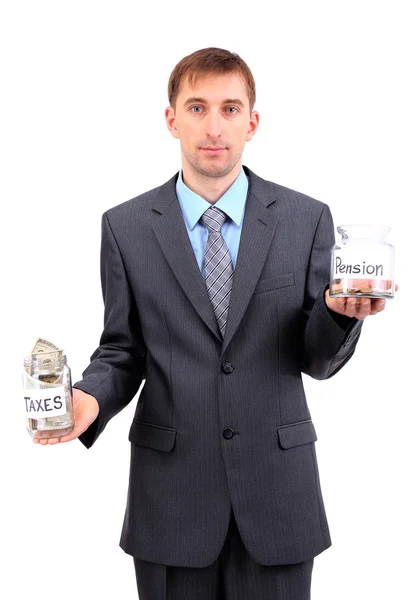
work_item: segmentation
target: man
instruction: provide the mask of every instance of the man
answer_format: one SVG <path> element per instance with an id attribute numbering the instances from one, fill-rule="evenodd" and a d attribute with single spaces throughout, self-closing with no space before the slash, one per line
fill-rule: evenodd
<path id="1" fill-rule="evenodd" d="M 304 600 L 310 598 L 313 558 L 331 545 L 320 487 L 315 450 L 316 434 L 305 398 L 301 372 L 321 380 L 335 375 L 353 355 L 364 319 L 384 309 L 385 300 L 330 298 L 328 289 L 330 250 L 334 242 L 334 228 L 328 205 L 261 178 L 241 163 L 245 143 L 253 138 L 259 125 L 259 114 L 254 110 L 255 86 L 251 72 L 240 56 L 218 48 L 205 48 L 186 57 L 174 68 L 169 81 L 169 105 L 165 114 L 168 129 L 181 145 L 182 169 L 163 185 L 106 211 L 102 217 L 101 275 L 105 312 L 100 344 L 74 390 L 76 425 L 72 434 L 48 443 L 66 442 L 78 437 L 89 449 L 111 419 L 130 402 L 145 378 L 130 431 L 131 457 L 128 497 L 120 544 L 134 559 L 140 600 L 202 600 L 223 599 Z"/>

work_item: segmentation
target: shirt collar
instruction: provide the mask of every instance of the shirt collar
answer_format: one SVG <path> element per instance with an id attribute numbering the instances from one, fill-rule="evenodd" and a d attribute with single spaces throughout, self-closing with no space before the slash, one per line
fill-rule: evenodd
<path id="1" fill-rule="evenodd" d="M 224 194 L 214 205 L 223 211 L 235 222 L 237 226 L 240 226 L 242 221 L 248 189 L 248 178 L 242 167 L 240 173 L 228 190 Z M 210 203 L 187 187 L 182 178 L 182 168 L 180 170 L 176 185 L 176 191 L 188 229 L 192 230 L 203 214 L 208 208 Z"/>

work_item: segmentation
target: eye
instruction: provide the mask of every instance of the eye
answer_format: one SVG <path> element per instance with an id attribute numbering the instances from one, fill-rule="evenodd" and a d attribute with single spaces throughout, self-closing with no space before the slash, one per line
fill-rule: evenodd
<path id="1" fill-rule="evenodd" d="M 194 105 L 190 107 L 190 109 L 192 112 L 199 113 L 201 108 L 203 107 L 201 107 L 197 105 Z M 226 111 L 236 111 L 234 112 L 229 112 L 229 114 L 235 114 L 240 111 L 235 107 L 230 106 L 232 107 L 227 107 Z M 197 111 L 193 109 L 195 109 L 200 109 Z"/>

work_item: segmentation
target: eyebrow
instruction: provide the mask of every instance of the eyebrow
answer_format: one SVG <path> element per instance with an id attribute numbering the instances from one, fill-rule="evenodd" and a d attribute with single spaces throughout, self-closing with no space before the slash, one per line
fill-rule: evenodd
<path id="1" fill-rule="evenodd" d="M 196 97 L 189 97 L 184 103 L 184 107 L 191 103 L 199 102 L 200 103 L 207 104 L 207 102 L 204 98 Z M 239 99 L 225 99 L 222 104 L 235 104 L 243 108 L 245 108 L 245 106 L 243 102 Z"/>

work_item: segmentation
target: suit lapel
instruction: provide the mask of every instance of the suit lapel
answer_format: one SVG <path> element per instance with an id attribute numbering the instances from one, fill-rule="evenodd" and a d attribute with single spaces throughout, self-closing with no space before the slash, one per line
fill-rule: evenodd
<path id="1" fill-rule="evenodd" d="M 246 203 L 236 264 L 234 274 L 226 328 L 222 348 L 222 354 L 224 353 L 243 317 L 256 285 L 267 257 L 277 223 L 278 215 L 277 210 L 272 210 L 268 208 L 270 204 L 275 203 L 276 199 L 271 185 L 266 181 L 260 178 L 244 166 L 244 170 L 250 177 L 249 191 Z"/>
<path id="2" fill-rule="evenodd" d="M 153 229 L 165 257 L 184 292 L 202 319 L 221 342 L 222 338 L 207 291 L 206 286 L 198 265 L 187 231 L 180 205 L 176 195 L 175 186 L 178 173 L 170 181 L 163 185 L 153 204 L 153 209 L 160 213 L 160 216 L 153 225 Z"/>
<path id="3" fill-rule="evenodd" d="M 256 175 L 244 165 L 244 170 L 250 178 L 238 253 L 234 274 L 225 335 L 222 339 L 205 284 L 193 251 L 175 189 L 178 173 L 160 188 L 153 204 L 153 209 L 161 214 L 152 226 L 158 242 L 176 278 L 195 309 L 206 324 L 222 343 L 222 355 L 231 340 L 244 315 L 265 262 L 277 223 L 278 211 L 267 208 L 276 200 L 271 184 Z"/>

